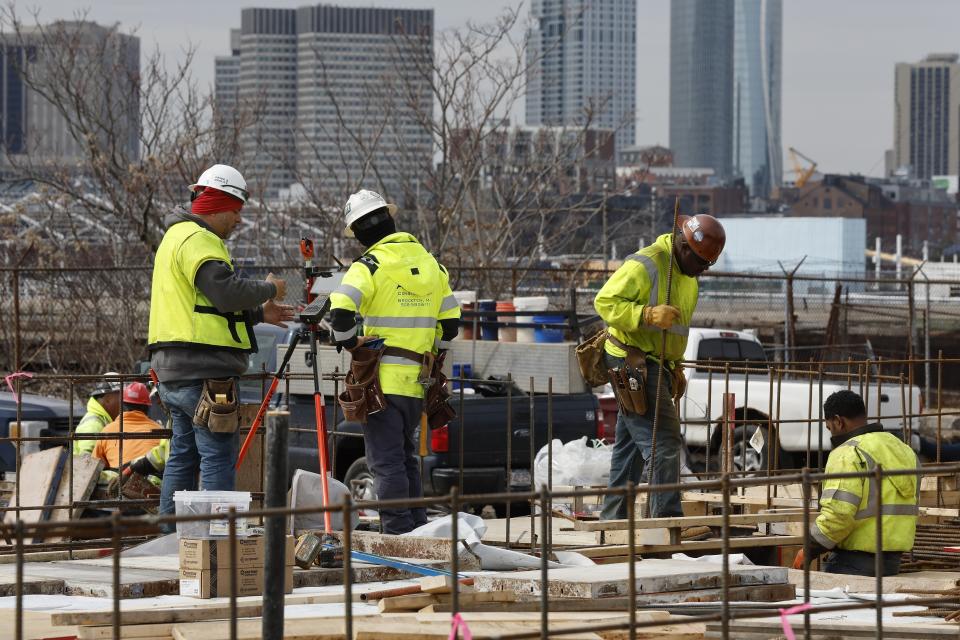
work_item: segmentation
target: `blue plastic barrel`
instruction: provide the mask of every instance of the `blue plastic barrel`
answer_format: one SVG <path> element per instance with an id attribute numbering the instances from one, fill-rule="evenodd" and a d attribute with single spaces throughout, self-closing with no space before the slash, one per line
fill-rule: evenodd
<path id="1" fill-rule="evenodd" d="M 490 312 L 481 314 L 481 321 L 480 325 L 481 335 L 481 339 L 485 341 L 498 341 L 498 333 L 496 307 L 496 300 L 480 300 L 478 304 L 478 308 L 480 312 Z"/>
<path id="2" fill-rule="evenodd" d="M 563 342 L 564 331 L 562 327 L 553 327 L 537 326 L 535 329 L 535 342 L 540 343 L 559 343 Z M 537 315 L 533 317 L 533 322 L 539 325 L 544 325 L 553 324 L 560 325 L 565 322 L 564 316 L 544 315 Z"/>

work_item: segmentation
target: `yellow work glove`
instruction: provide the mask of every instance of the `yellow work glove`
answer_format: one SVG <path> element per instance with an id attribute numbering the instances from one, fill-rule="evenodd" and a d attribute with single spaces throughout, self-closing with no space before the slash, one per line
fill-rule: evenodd
<path id="1" fill-rule="evenodd" d="M 684 368 L 682 364 L 678 362 L 673 370 L 673 400 L 675 402 L 682 398 L 686 390 L 686 379 L 684 373 Z"/>
<path id="2" fill-rule="evenodd" d="M 643 324 L 649 326 L 654 326 L 664 330 L 668 330 L 680 319 L 681 315 L 679 309 L 670 305 L 663 304 L 655 306 L 645 306 L 642 315 Z"/>

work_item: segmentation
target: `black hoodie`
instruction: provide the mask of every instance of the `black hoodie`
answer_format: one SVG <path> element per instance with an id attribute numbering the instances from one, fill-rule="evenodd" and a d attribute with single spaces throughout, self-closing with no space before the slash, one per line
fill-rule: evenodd
<path id="1" fill-rule="evenodd" d="M 154 350 L 151 356 L 151 366 L 157 373 L 159 380 L 163 382 L 235 377 L 246 372 L 249 362 L 249 355 L 231 350 L 193 349 L 185 347 L 163 347 Z M 231 312 L 242 311 L 250 316 L 251 325 L 261 322 L 263 318 L 261 305 L 276 295 L 276 286 L 268 282 L 241 278 L 221 261 L 207 261 L 199 268 L 194 283 L 221 312 Z M 213 231 L 202 217 L 192 214 L 184 207 L 178 206 L 164 220 L 168 229 L 175 224 L 186 221 L 193 221 L 207 229 Z"/>

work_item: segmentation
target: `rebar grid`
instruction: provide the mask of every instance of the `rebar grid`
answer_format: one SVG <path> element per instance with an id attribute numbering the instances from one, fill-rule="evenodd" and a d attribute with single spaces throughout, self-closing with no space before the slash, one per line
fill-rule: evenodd
<path id="1" fill-rule="evenodd" d="M 731 495 L 737 488 L 770 484 L 785 478 L 733 478 L 724 471 L 719 479 L 660 485 L 645 485 L 600 489 L 577 489 L 552 491 L 543 483 L 538 491 L 492 494 L 469 497 L 485 501 L 538 501 L 540 505 L 540 545 L 541 575 L 540 594 L 542 627 L 539 632 L 504 633 L 503 638 L 533 638 L 562 635 L 570 633 L 624 629 L 631 631 L 647 627 L 663 625 L 663 621 L 635 621 L 635 606 L 629 609 L 630 621 L 624 624 L 584 625 L 562 630 L 549 630 L 549 576 L 548 559 L 552 552 L 550 538 L 545 533 L 552 525 L 552 513 L 549 506 L 555 498 L 624 495 L 629 499 L 638 494 L 686 489 L 721 489 L 723 524 L 721 533 L 722 573 L 721 614 L 689 617 L 685 621 L 721 621 L 721 637 L 730 638 L 729 621 L 768 616 L 773 612 L 764 610 L 737 611 L 730 601 L 729 556 Z M 113 552 L 113 602 L 112 625 L 115 638 L 121 638 L 122 617 L 120 606 L 120 555 L 122 531 L 126 528 L 164 523 L 203 522 L 223 519 L 223 514 L 214 514 L 125 516 L 118 513 L 98 521 L 83 519 L 60 523 L 41 522 L 27 524 L 20 520 L 0 526 L 4 535 L 13 534 L 16 540 L 17 578 L 15 637 L 19 640 L 23 637 L 23 606 L 22 579 L 25 561 L 22 543 L 26 535 L 60 535 L 64 529 L 87 528 L 109 523 Z M 434 498 L 383 500 L 352 503 L 348 494 L 340 504 L 306 508 L 267 508 L 246 512 L 245 517 L 286 518 L 290 516 L 340 511 L 348 523 L 354 511 L 367 508 L 412 507 L 447 504 L 453 514 L 450 540 L 452 575 L 459 575 L 459 547 L 456 515 L 462 502 L 456 487 L 444 499 Z M 878 466 L 872 471 L 841 473 L 812 473 L 808 468 L 785 479 L 800 480 L 806 499 L 804 503 L 804 547 L 809 550 L 810 494 L 812 484 L 829 479 L 874 477 L 879 483 L 886 477 L 917 474 L 917 470 L 886 470 Z M 903 606 L 904 602 L 883 602 L 882 561 L 878 553 L 877 601 L 872 603 L 847 603 L 815 607 L 812 612 L 828 612 L 877 607 L 878 638 L 882 638 L 882 612 L 884 607 Z M 344 612 L 346 628 L 352 628 L 353 622 L 349 552 L 351 548 L 350 534 L 344 533 L 345 588 Z M 956 602 L 956 595 L 948 594 L 943 597 L 911 600 L 910 604 L 935 606 Z M 232 559 L 236 557 L 236 511 L 227 514 Z M 960 473 L 959 462 L 929 467 L 924 471 Z M 632 579 L 634 564 L 637 560 L 635 541 L 628 544 L 628 566 Z M 809 565 L 804 563 L 804 600 L 809 602 Z M 628 585 L 628 603 L 636 603 L 636 580 L 631 579 Z M 458 581 L 453 579 L 452 614 L 458 611 Z M 882 518 L 876 518 L 877 543 L 882 549 Z M 236 615 L 228 622 L 231 638 L 236 638 Z M 236 589 L 231 587 L 230 610 L 236 612 Z M 809 611 L 804 613 L 806 638 L 810 634 Z M 274 605 L 283 608 L 282 583 L 279 598 Z M 236 575 L 231 575 L 231 585 L 235 586 Z M 878 502 L 882 499 L 878 491 L 874 499 Z M 633 516 L 635 507 L 630 507 L 629 514 Z M 268 609 L 265 594 L 264 611 Z M 277 574 L 283 580 L 282 571 Z"/>

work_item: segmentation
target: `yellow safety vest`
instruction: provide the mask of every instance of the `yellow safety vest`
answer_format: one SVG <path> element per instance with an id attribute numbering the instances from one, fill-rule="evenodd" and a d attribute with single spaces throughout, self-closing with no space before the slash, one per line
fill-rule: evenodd
<path id="1" fill-rule="evenodd" d="M 93 434 L 100 433 L 112 420 L 112 418 L 95 397 L 89 397 L 86 407 L 87 411 L 78 424 L 75 429 L 75 434 Z M 89 439 L 91 440 L 75 440 L 73 444 L 73 455 L 92 454 L 98 440 Z"/>
<path id="2" fill-rule="evenodd" d="M 822 547 L 876 553 L 876 512 L 875 497 L 881 491 L 882 551 L 910 551 L 913 546 L 919 509 L 919 479 L 917 475 L 893 475 L 884 477 L 879 488 L 876 478 L 843 478 L 824 481 L 820 504 L 820 514 L 811 526 L 811 535 Z M 871 471 L 879 465 L 885 470 L 919 469 L 919 463 L 913 450 L 892 433 L 878 431 L 852 437 L 830 453 L 825 469 L 826 474 Z"/>
<path id="3" fill-rule="evenodd" d="M 672 255 L 672 234 L 663 234 L 652 244 L 627 257 L 622 265 L 606 282 L 595 297 L 594 305 L 597 312 L 607 325 L 609 333 L 618 340 L 658 358 L 661 346 L 661 329 L 643 325 L 643 309 L 647 306 L 666 304 L 669 261 L 674 260 L 671 285 L 670 304 L 679 309 L 681 318 L 667 333 L 665 357 L 669 364 L 682 359 L 686 348 L 690 324 L 698 300 L 698 283 L 696 278 L 684 275 Z M 625 351 L 608 340 L 605 345 L 606 352 L 617 357 L 625 357 Z"/>
<path id="4" fill-rule="evenodd" d="M 210 260 L 223 261 L 232 271 L 233 265 L 222 238 L 193 221 L 184 221 L 175 224 L 167 230 L 157 251 L 153 270 L 148 342 L 150 350 L 168 346 L 212 348 L 252 352 L 257 350 L 252 328 L 242 312 L 220 312 L 194 284 L 197 272 L 202 264 Z"/>
<path id="5" fill-rule="evenodd" d="M 450 290 L 447 271 L 410 233 L 399 232 L 387 236 L 372 246 L 348 269 L 340 285 L 331 296 L 331 308 L 357 312 L 363 317 L 363 334 L 384 339 L 386 346 L 394 346 L 421 353 L 438 351 L 441 334 L 439 320 L 460 318 L 460 306 Z M 384 356 L 381 361 L 380 384 L 384 393 L 423 398 L 423 388 L 418 382 L 420 366 L 408 359 L 397 356 Z M 334 340 L 345 341 L 357 333 L 354 328 L 345 332 L 334 332 Z"/>

